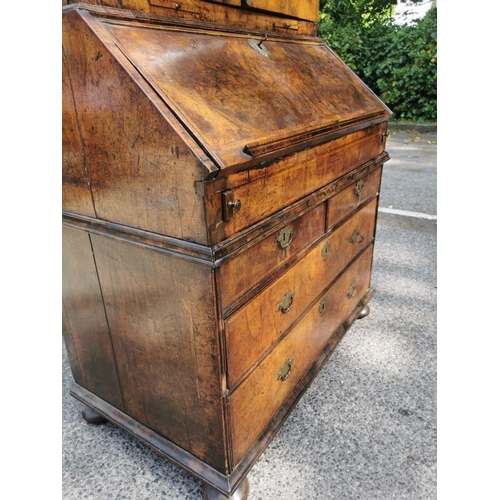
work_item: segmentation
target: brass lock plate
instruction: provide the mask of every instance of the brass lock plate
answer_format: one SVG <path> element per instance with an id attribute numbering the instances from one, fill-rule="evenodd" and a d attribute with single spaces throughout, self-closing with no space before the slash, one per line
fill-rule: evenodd
<path id="1" fill-rule="evenodd" d="M 323 245 L 321 252 L 322 258 L 325 262 L 326 261 L 330 252 L 331 248 L 331 243 L 332 242 L 328 241 Z"/>
<path id="2" fill-rule="evenodd" d="M 249 43 L 254 50 L 261 55 L 270 58 L 270 55 L 267 49 L 263 43 L 267 38 L 267 35 L 265 35 L 259 41 L 252 39 L 249 40 Z"/>
<path id="3" fill-rule="evenodd" d="M 277 380 L 283 381 L 287 380 L 291 372 L 292 365 L 294 360 L 294 358 L 289 358 L 281 368 L 279 372 L 278 373 Z"/>
<path id="4" fill-rule="evenodd" d="M 293 233 L 292 229 L 288 226 L 286 226 L 280 230 L 276 241 L 278 245 L 281 249 L 283 249 L 287 248 L 290 244 L 292 239 Z"/>
<path id="5" fill-rule="evenodd" d="M 325 296 L 320 302 L 318 308 L 319 315 L 322 316 L 324 315 L 326 308 L 327 300 Z"/>

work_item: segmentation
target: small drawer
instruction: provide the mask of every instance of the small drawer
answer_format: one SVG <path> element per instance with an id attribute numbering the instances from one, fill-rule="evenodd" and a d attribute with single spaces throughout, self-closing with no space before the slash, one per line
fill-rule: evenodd
<path id="1" fill-rule="evenodd" d="M 367 175 L 356 181 L 345 188 L 337 194 L 328 200 L 327 221 L 327 229 L 331 228 L 342 220 L 351 212 L 357 209 L 362 203 L 378 194 L 380 183 L 382 168 L 381 166 Z"/>
<path id="2" fill-rule="evenodd" d="M 369 287 L 372 261 L 373 245 L 370 245 L 340 277 L 326 293 L 315 303 L 301 320 L 277 345 L 274 349 L 239 387 L 229 396 L 229 403 L 234 463 L 237 464 L 285 401 L 290 393 L 307 372 L 335 331 L 346 319 L 355 308 Z"/>
<path id="3" fill-rule="evenodd" d="M 355 256 L 370 244 L 374 234 L 376 207 L 376 200 L 373 200 L 340 226 L 330 235 L 324 239 L 284 274 L 227 319 L 225 325 L 228 368 L 228 387 L 233 388 L 240 380 L 279 339 L 282 335 L 301 315 L 310 304 L 350 262 Z"/>
<path id="4" fill-rule="evenodd" d="M 233 258 L 223 263 L 218 270 L 218 279 L 222 308 L 223 312 L 233 303 L 240 298 L 249 290 L 254 287 L 266 277 L 284 265 L 292 258 L 321 236 L 324 232 L 326 205 L 322 204 L 294 221 L 278 228 L 274 233 L 257 243 L 248 247 Z"/>

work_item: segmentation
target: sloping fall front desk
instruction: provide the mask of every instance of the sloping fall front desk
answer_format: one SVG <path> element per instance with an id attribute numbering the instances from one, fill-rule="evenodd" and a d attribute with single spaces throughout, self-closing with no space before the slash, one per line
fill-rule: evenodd
<path id="1" fill-rule="evenodd" d="M 84 414 L 89 421 L 104 417 L 206 482 L 206 498 L 247 497 L 247 473 L 351 324 L 366 313 L 372 290 L 370 283 L 381 169 L 388 156 L 384 149 L 389 111 L 320 39 L 305 36 L 294 39 L 277 34 L 267 35 L 157 18 L 142 18 L 140 22 L 118 10 L 79 5 L 63 10 L 63 331 L 74 379 L 72 394 L 85 404 Z"/>

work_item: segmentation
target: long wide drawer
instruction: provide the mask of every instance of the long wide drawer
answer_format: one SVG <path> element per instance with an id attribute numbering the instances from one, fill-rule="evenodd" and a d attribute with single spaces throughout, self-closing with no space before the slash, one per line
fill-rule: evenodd
<path id="1" fill-rule="evenodd" d="M 370 286 L 373 245 L 370 245 L 311 308 L 295 327 L 280 341 L 274 349 L 239 387 L 229 397 L 229 407 L 234 464 L 238 463 L 252 444 L 265 429 L 271 419 L 297 384 L 307 372 L 333 333 L 346 319 L 355 308 Z"/>
<path id="2" fill-rule="evenodd" d="M 374 235 L 377 201 L 376 199 L 363 207 L 311 250 L 308 254 L 294 265 L 283 275 L 227 319 L 225 323 L 228 369 L 228 387 L 233 388 L 242 378 L 279 339 L 290 326 L 298 319 L 311 303 L 349 263 L 356 255 L 370 243 Z"/>

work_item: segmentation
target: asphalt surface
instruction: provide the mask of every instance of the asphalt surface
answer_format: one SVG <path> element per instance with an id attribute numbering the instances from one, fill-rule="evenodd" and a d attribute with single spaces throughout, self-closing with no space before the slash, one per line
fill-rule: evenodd
<path id="1" fill-rule="evenodd" d="M 388 138 L 387 150 L 392 159 L 384 166 L 377 228 L 372 283 L 377 291 L 370 304 L 371 314 L 354 324 L 249 474 L 252 500 L 430 500 L 437 497 L 436 444 L 437 310 L 436 207 L 437 133 L 391 131 Z M 195 500 L 203 498 L 203 483 L 110 424 L 96 426 L 86 423 L 80 416 L 81 404 L 68 394 L 72 379 L 63 344 L 62 459 L 62 498 L 66 500 L 82 499 L 137 500 L 162 499 Z"/>

